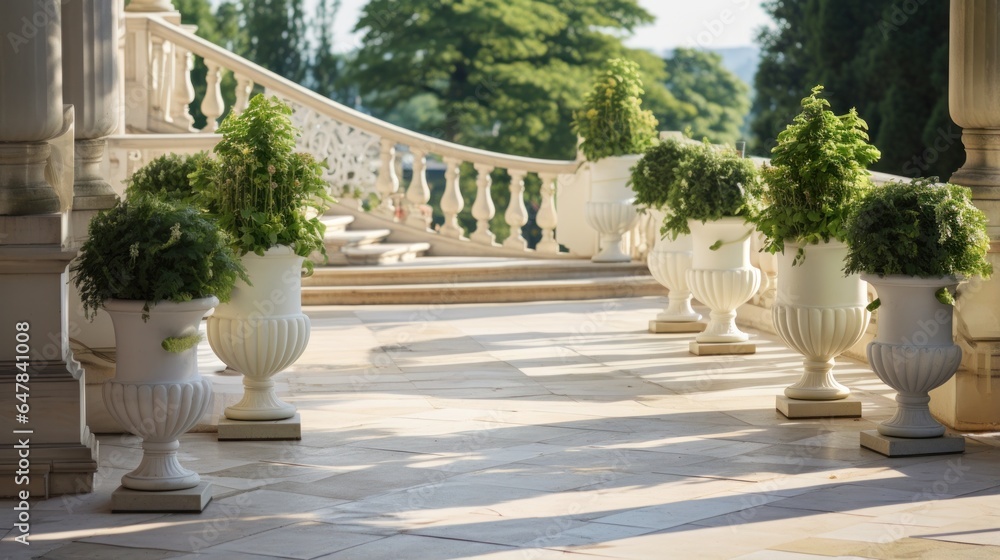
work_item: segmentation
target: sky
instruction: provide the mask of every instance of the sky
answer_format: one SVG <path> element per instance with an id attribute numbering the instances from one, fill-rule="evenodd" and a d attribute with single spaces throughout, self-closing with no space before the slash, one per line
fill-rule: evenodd
<path id="1" fill-rule="evenodd" d="M 639 4 L 656 17 L 655 24 L 638 29 L 633 37 L 626 41 L 627 45 L 634 48 L 646 48 L 658 53 L 677 47 L 692 47 L 715 48 L 753 45 L 758 29 L 772 22 L 761 7 L 763 0 L 639 0 Z M 350 51 L 359 46 L 359 37 L 351 32 L 367 0 L 343 0 L 336 20 L 334 34 L 336 52 Z"/>

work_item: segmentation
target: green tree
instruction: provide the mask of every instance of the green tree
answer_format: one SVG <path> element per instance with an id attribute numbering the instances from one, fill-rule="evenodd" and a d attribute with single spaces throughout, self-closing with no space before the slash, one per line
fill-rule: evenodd
<path id="1" fill-rule="evenodd" d="M 684 130 L 690 126 L 693 137 L 700 139 L 706 137 L 712 142 L 732 144 L 741 138 L 741 128 L 750 107 L 749 86 L 722 66 L 722 59 L 719 54 L 687 48 L 678 48 L 666 60 L 666 68 L 669 75 L 664 84 L 677 100 L 689 107 L 684 110 L 657 115 L 662 130 Z"/>
<path id="2" fill-rule="evenodd" d="M 763 31 L 759 37 L 763 57 L 755 81 L 757 91 L 752 111 L 753 149 L 764 156 L 774 144 L 774 139 L 796 113 L 796 103 L 813 85 L 824 84 L 834 111 L 842 113 L 853 107 L 869 122 L 871 138 L 884 157 L 872 168 L 894 174 L 949 177 L 965 158 L 959 139 L 960 130 L 951 120 L 947 110 L 948 4 L 943 2 L 912 3 L 901 0 L 771 0 L 764 5 L 776 21 L 776 28 Z"/>
<path id="3" fill-rule="evenodd" d="M 302 82 L 308 73 L 308 56 L 309 50 L 307 28 L 302 0 L 241 0 L 242 25 L 247 38 L 245 47 L 239 54 L 280 75 L 296 82 Z"/>
<path id="4" fill-rule="evenodd" d="M 420 130 L 448 140 L 482 148 L 541 157 L 573 158 L 576 141 L 569 124 L 591 81 L 607 59 L 622 56 L 635 60 L 642 66 L 644 81 L 650 85 L 644 102 L 656 111 L 677 103 L 665 88 L 655 84 L 665 76 L 662 61 L 650 53 L 625 49 L 620 36 L 653 19 L 635 0 L 465 0 L 370 0 L 355 29 L 364 33 L 362 46 L 352 67 L 352 82 L 369 95 L 367 102 L 379 116 L 420 94 L 430 95 L 437 107 L 422 113 L 431 120 L 420 124 Z"/>

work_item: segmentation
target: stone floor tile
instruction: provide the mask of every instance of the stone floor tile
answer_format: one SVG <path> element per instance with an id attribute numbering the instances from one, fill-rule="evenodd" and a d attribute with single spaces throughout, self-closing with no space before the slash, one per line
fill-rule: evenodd
<path id="1" fill-rule="evenodd" d="M 357 531 L 355 526 L 342 527 L 332 524 L 309 521 L 285 526 L 208 548 L 203 551 L 209 553 L 223 552 L 253 554 L 275 557 L 292 558 L 307 560 L 385 538 L 383 535 L 375 535 Z"/>
<path id="2" fill-rule="evenodd" d="M 400 559 L 413 560 L 441 560 L 445 558 L 473 558 L 496 552 L 511 551 L 512 547 L 483 543 L 423 536 L 405 535 L 401 534 L 368 543 L 320 557 L 316 560 L 396 560 Z"/>

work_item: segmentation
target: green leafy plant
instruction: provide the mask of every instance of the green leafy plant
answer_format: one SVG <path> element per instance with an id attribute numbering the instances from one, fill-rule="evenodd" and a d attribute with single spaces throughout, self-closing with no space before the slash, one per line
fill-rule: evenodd
<path id="1" fill-rule="evenodd" d="M 168 337 L 161 342 L 161 347 L 168 352 L 175 353 L 182 353 L 198 345 L 203 339 L 202 333 L 197 333 L 189 335 L 177 337 Z"/>
<path id="2" fill-rule="evenodd" d="M 252 98 L 247 109 L 236 115 L 230 114 L 218 129 L 224 138 L 214 148 L 215 158 L 204 160 L 192 177 L 202 205 L 219 221 L 221 227 L 233 237 L 235 250 L 241 255 L 251 252 L 261 256 L 269 248 L 280 245 L 289 246 L 298 256 L 307 257 L 315 251 L 326 255 L 323 239 L 325 228 L 319 218 L 333 200 L 327 193 L 327 185 L 323 178 L 323 166 L 308 154 L 295 152 L 295 138 L 299 134 L 290 121 L 291 108 L 277 98 L 258 95 Z M 307 258 L 303 261 L 308 273 L 312 270 L 312 262 Z"/>
<path id="3" fill-rule="evenodd" d="M 881 276 L 900 275 L 923 277 L 990 275 L 993 267 L 986 259 L 990 244 L 986 229 L 986 216 L 972 203 L 970 189 L 951 184 L 935 184 L 936 178 L 913 180 L 909 183 L 891 182 L 867 192 L 849 217 L 846 230 L 848 253 L 844 271 L 849 274 L 862 272 Z M 938 298 L 944 303 L 951 303 L 951 293 L 939 293 Z"/>
<path id="4" fill-rule="evenodd" d="M 668 202 L 670 190 L 675 187 L 679 179 L 678 168 L 691 149 L 692 144 L 685 144 L 675 139 L 667 139 L 647 149 L 641 158 L 632 169 L 631 179 L 629 183 L 632 190 L 636 193 L 635 204 L 643 208 L 662 209 Z"/>
<path id="5" fill-rule="evenodd" d="M 579 148 L 590 162 L 607 157 L 642 153 L 655 142 L 657 122 L 651 111 L 641 109 L 641 97 L 644 92 L 637 63 L 628 60 L 617 58 L 608 61 L 605 69 L 596 81 L 592 90 L 586 97 L 582 109 L 574 113 L 573 131 L 584 139 Z"/>
<path id="6" fill-rule="evenodd" d="M 764 249 L 772 253 L 783 252 L 786 239 L 805 245 L 833 240 L 844 241 L 846 233 L 846 221 L 852 207 L 872 184 L 866 168 L 878 160 L 881 154 L 876 148 L 868 143 L 867 124 L 853 108 L 846 114 L 838 116 L 831 111 L 829 102 L 819 96 L 824 87 L 816 86 L 801 102 L 802 110 L 779 136 L 777 145 L 772 151 L 771 163 L 763 168 L 762 175 L 768 186 L 764 199 L 765 206 L 756 221 L 756 227 L 766 238 Z M 792 264 L 804 257 L 801 247 Z"/>
<path id="7" fill-rule="evenodd" d="M 191 206 L 165 201 L 152 196 L 137 194 L 119 202 L 115 207 L 101 212 L 90 221 L 88 240 L 84 243 L 80 257 L 71 269 L 73 280 L 79 289 L 85 312 L 90 319 L 108 298 L 145 301 L 143 318 L 148 318 L 149 306 L 159 301 L 181 302 L 213 295 L 227 302 L 237 278 L 249 282 L 245 270 L 231 248 L 229 239 L 212 220 Z"/>
<path id="8" fill-rule="evenodd" d="M 681 234 L 689 234 L 688 220 L 697 220 L 703 222 L 713 221 L 726 217 L 742 217 L 749 221 L 758 214 L 762 188 L 756 168 L 753 162 L 731 149 L 720 149 L 706 143 L 689 148 L 687 156 L 683 158 L 676 169 L 677 181 L 669 191 L 666 201 L 666 217 L 662 230 L 674 239 Z"/>
<path id="9" fill-rule="evenodd" d="M 200 152 L 195 154 L 182 155 L 170 153 L 157 157 L 141 168 L 135 171 L 127 181 L 127 188 L 126 195 L 130 197 L 133 193 L 148 194 L 169 200 L 176 200 L 191 203 L 195 201 L 196 195 L 190 177 L 197 169 L 199 165 L 203 165 L 208 156 L 207 152 Z"/>

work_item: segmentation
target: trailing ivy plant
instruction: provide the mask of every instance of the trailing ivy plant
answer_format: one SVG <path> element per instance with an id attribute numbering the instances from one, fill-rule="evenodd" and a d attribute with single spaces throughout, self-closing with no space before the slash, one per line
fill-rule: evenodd
<path id="1" fill-rule="evenodd" d="M 783 252 L 785 242 L 790 240 L 801 245 L 793 263 L 799 262 L 804 256 L 801 246 L 834 240 L 844 241 L 846 233 L 846 219 L 852 207 L 872 183 L 867 168 L 881 157 L 880 151 L 868 143 L 867 124 L 852 107 L 848 113 L 838 116 L 831 111 L 829 102 L 819 96 L 824 87 L 816 86 L 801 102 L 802 110 L 779 136 L 777 144 L 772 150 L 771 163 L 763 168 L 762 175 L 768 187 L 764 199 L 765 207 L 756 221 L 756 227 L 766 238 L 764 249 L 772 253 Z"/>
<path id="2" fill-rule="evenodd" d="M 194 154 L 182 155 L 172 153 L 163 155 L 154 159 L 133 173 L 127 181 L 127 188 L 126 195 L 130 197 L 133 193 L 148 194 L 170 200 L 174 200 L 190 203 L 195 202 L 196 195 L 190 177 L 209 156 L 205 151 Z"/>
<path id="3" fill-rule="evenodd" d="M 688 220 L 697 220 L 703 223 L 727 217 L 742 217 L 748 221 L 753 220 L 759 211 L 762 188 L 756 167 L 753 162 L 731 149 L 721 149 L 705 143 L 687 148 L 688 152 L 676 168 L 677 180 L 668 193 L 666 201 L 666 218 L 661 231 L 675 239 L 682 234 L 689 234 Z"/>
<path id="4" fill-rule="evenodd" d="M 230 113 L 219 128 L 223 138 L 214 148 L 215 158 L 203 160 L 193 177 L 201 203 L 219 222 L 221 227 L 233 237 L 235 250 L 241 255 L 251 252 L 262 256 L 267 249 L 280 245 L 289 246 L 299 256 L 306 257 L 304 264 L 307 272 L 311 272 L 313 264 L 308 258 L 315 250 L 326 256 L 323 238 L 325 227 L 319 219 L 333 200 L 327 193 L 327 185 L 322 175 L 324 164 L 320 164 L 309 154 L 295 152 L 295 140 L 298 134 L 290 119 L 291 109 L 278 98 L 259 95 L 252 98 L 247 109 L 236 115 Z"/>
<path id="5" fill-rule="evenodd" d="M 670 190 L 675 186 L 679 179 L 678 168 L 691 149 L 692 144 L 685 144 L 675 139 L 666 139 L 647 149 L 641 158 L 632 169 L 631 179 L 629 183 L 632 190 L 636 193 L 635 204 L 643 208 L 658 209 L 663 209 L 668 202 Z"/>
<path id="6" fill-rule="evenodd" d="M 992 267 L 985 257 L 991 245 L 986 230 L 987 220 L 983 212 L 972 204 L 970 189 L 951 184 L 935 184 L 937 178 L 921 179 L 905 182 L 891 182 L 868 191 L 850 215 L 846 229 L 848 252 L 844 271 L 848 274 L 863 272 L 880 276 L 897 275 L 923 277 L 991 275 Z M 942 303 L 952 303 L 951 294 L 944 289 L 937 294 Z M 877 299 L 870 308 L 878 307 Z"/>
<path id="7" fill-rule="evenodd" d="M 657 121 L 652 112 L 641 108 L 641 97 L 644 92 L 638 66 L 634 61 L 617 58 L 608 60 L 605 70 L 600 74 L 591 91 L 586 97 L 582 109 L 574 113 L 572 130 L 584 139 L 579 148 L 590 162 L 607 157 L 642 153 L 655 142 L 657 134 Z"/>
<path id="8" fill-rule="evenodd" d="M 214 295 L 221 301 L 229 300 L 234 283 L 239 279 L 250 282 L 242 265 L 232 250 L 229 237 L 209 218 L 200 211 L 188 205 L 165 201 L 149 195 L 133 194 L 110 209 L 98 213 L 90 222 L 88 239 L 83 245 L 81 255 L 71 269 L 74 282 L 79 289 L 85 313 L 91 319 L 108 298 L 144 301 L 143 318 L 148 318 L 149 307 L 159 301 L 183 302 Z"/>

